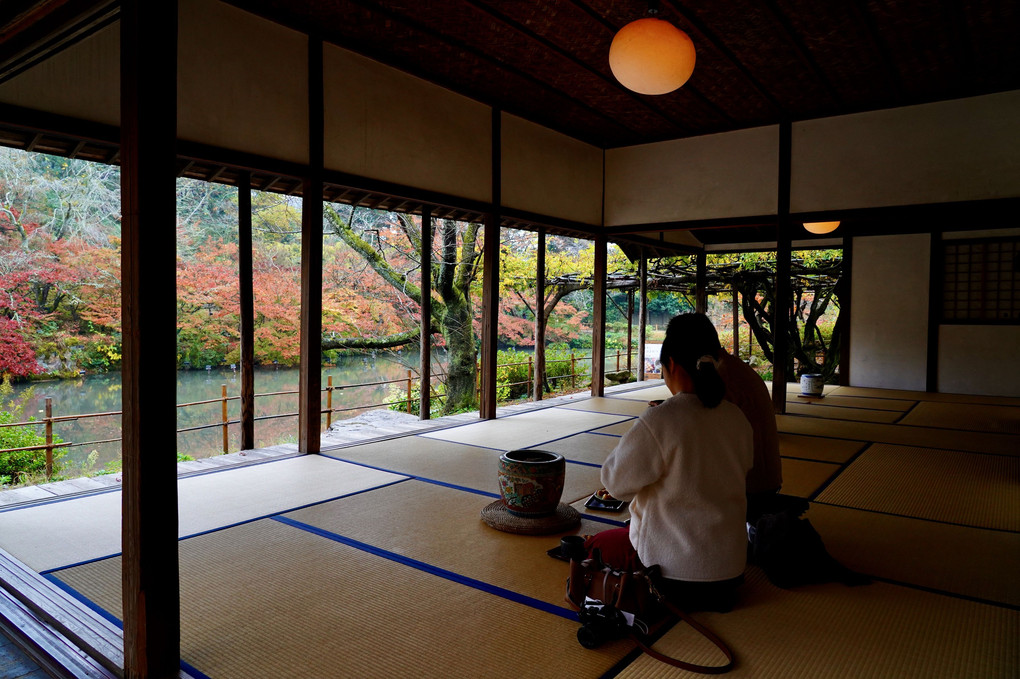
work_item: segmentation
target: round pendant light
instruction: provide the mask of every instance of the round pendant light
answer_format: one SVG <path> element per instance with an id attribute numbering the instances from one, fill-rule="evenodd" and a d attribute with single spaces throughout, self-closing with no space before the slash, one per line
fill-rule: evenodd
<path id="1" fill-rule="evenodd" d="M 651 17 L 634 20 L 622 28 L 613 39 L 609 53 L 609 61 L 612 72 L 622 85 L 637 93 L 651 95 L 662 95 L 676 90 L 688 80 L 693 72 L 696 55 L 693 43 L 687 34 L 667 21 Z"/>
<path id="2" fill-rule="evenodd" d="M 804 223 L 804 228 L 808 231 L 815 234 L 826 234 L 835 230 L 839 225 L 841 221 L 831 221 L 827 222 L 822 222 Z"/>

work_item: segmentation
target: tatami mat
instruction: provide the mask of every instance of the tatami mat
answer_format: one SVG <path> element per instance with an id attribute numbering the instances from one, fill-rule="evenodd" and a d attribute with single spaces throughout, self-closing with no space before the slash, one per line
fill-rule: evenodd
<path id="1" fill-rule="evenodd" d="M 806 398 L 795 391 L 787 393 L 787 402 L 857 408 L 879 410 L 886 410 L 904 412 L 912 408 L 917 401 L 898 399 L 871 398 L 848 396 L 838 396 L 835 392 L 820 399 Z"/>
<path id="2" fill-rule="evenodd" d="M 567 563 L 549 557 L 546 551 L 558 546 L 562 534 L 593 534 L 605 529 L 607 525 L 586 521 L 572 531 L 550 535 L 528 536 L 501 532 L 486 525 L 480 518 L 480 511 L 493 500 L 469 492 L 412 481 L 286 514 L 287 518 L 356 540 L 475 579 L 520 593 L 556 606 L 566 606 L 563 599 L 569 567 Z M 378 511 L 380 505 L 388 508 L 384 514 Z"/>
<path id="3" fill-rule="evenodd" d="M 828 551 L 839 561 L 855 571 L 895 581 L 1014 606 L 1020 606 L 1020 533 L 979 529 L 815 503 L 806 515 L 821 535 Z"/>
<path id="4" fill-rule="evenodd" d="M 846 421 L 789 415 L 777 415 L 777 424 L 780 432 L 813 436 L 831 437 L 864 442 L 868 441 L 904 445 L 927 446 L 956 450 L 1015 456 L 1020 445 L 1020 437 L 1014 435 L 980 432 L 969 432 L 891 424 Z"/>
<path id="5" fill-rule="evenodd" d="M 1020 406 L 1002 406 L 922 402 L 903 418 L 902 424 L 906 425 L 1003 433 L 1008 434 L 1020 434 Z M 1020 437 L 1018 437 L 1018 448 L 1014 453 L 1020 455 Z"/>
<path id="6" fill-rule="evenodd" d="M 605 427 L 593 430 L 591 433 L 612 435 L 617 436 L 621 436 L 629 431 L 633 426 L 637 419 L 630 419 Z"/>
<path id="7" fill-rule="evenodd" d="M 181 543 L 181 647 L 183 660 L 210 677 L 218 679 L 369 677 L 598 677 L 627 652 L 629 645 L 621 641 L 592 653 L 575 643 L 576 622 L 444 577 L 269 519 L 189 539 Z M 59 574 L 59 578 L 109 611 L 120 611 L 120 564 L 117 558 L 82 566 Z M 488 564 L 493 572 L 513 558 L 504 552 Z M 547 558 L 550 568 L 566 566 Z"/>
<path id="8" fill-rule="evenodd" d="M 741 606 L 727 614 L 696 614 L 697 618 L 722 637 L 737 655 L 738 665 L 727 677 L 764 679 L 887 679 L 891 677 L 918 679 L 1016 679 L 1020 649 L 1020 612 L 880 582 L 852 588 L 835 583 L 784 591 L 771 585 L 757 569 L 749 569 Z M 687 625 L 676 625 L 655 648 L 693 662 L 719 663 L 719 655 Z M 699 676 L 679 670 L 643 655 L 617 675 L 624 679 L 658 679 Z"/>
<path id="9" fill-rule="evenodd" d="M 1017 397 L 943 393 L 905 390 L 885 389 L 861 387 L 840 386 L 833 389 L 832 395 L 868 398 L 899 399 L 911 401 L 939 402 L 950 403 L 1000 405 L 1017 405 Z"/>
<path id="10" fill-rule="evenodd" d="M 824 483 L 840 470 L 840 465 L 831 463 L 808 461 L 793 459 L 782 459 L 783 484 L 781 489 L 784 494 L 807 498 L 812 497 Z"/>
<path id="11" fill-rule="evenodd" d="M 787 414 L 831 419 L 867 422 L 893 423 L 903 416 L 901 411 L 858 408 L 860 407 L 844 407 L 830 404 L 826 398 L 825 401 L 809 402 L 787 402 Z"/>
<path id="12" fill-rule="evenodd" d="M 418 436 L 411 436 L 348 447 L 326 453 L 336 458 L 380 468 L 384 470 L 481 491 L 498 498 L 498 462 L 501 451 L 465 445 Z M 599 468 L 587 465 L 567 464 L 564 482 L 563 501 L 568 503 L 599 488 Z"/>
<path id="13" fill-rule="evenodd" d="M 591 464 L 602 465 L 620 440 L 620 436 L 615 436 L 600 434 L 582 433 L 543 445 L 541 449 L 562 454 L 568 460 Z"/>
<path id="14" fill-rule="evenodd" d="M 316 455 L 307 455 L 178 479 L 179 535 L 185 536 L 245 521 L 397 481 L 403 477 L 337 461 Z M 121 494 L 118 490 L 23 507 L 0 512 L 0 546 L 34 570 L 43 571 L 121 553 Z"/>
<path id="15" fill-rule="evenodd" d="M 418 436 L 407 436 L 383 441 L 361 444 L 325 452 L 324 455 L 397 473 L 424 478 L 492 493 L 498 493 L 497 473 L 499 457 L 502 451 L 461 444 Z"/>
<path id="16" fill-rule="evenodd" d="M 859 441 L 798 435 L 785 433 L 779 433 L 780 454 L 785 457 L 839 463 L 846 462 L 867 445 L 864 441 Z"/>
<path id="17" fill-rule="evenodd" d="M 614 398 L 626 399 L 639 401 L 647 403 L 649 401 L 666 399 L 670 397 L 671 393 L 662 381 L 655 381 L 658 383 L 651 386 L 613 394 Z"/>
<path id="18" fill-rule="evenodd" d="M 638 416 L 648 408 L 647 402 L 617 397 L 611 398 L 597 397 L 557 407 L 560 410 L 574 410 L 622 415 L 634 417 Z"/>
<path id="19" fill-rule="evenodd" d="M 548 408 L 491 420 L 486 420 L 457 427 L 453 427 L 424 434 L 420 436 L 471 445 L 490 446 L 497 444 L 504 450 L 539 446 L 543 443 L 569 435 L 607 426 L 630 418 L 626 416 L 572 410 L 567 412 L 560 408 Z"/>
<path id="20" fill-rule="evenodd" d="M 956 524 L 1015 531 L 1020 530 L 1020 458 L 1006 456 L 965 453 L 929 448 L 874 444 L 843 471 L 816 499 L 820 502 Z"/>

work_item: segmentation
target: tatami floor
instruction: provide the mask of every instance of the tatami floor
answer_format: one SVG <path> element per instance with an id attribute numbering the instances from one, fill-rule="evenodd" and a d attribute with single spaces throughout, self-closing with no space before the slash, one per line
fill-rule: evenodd
<path id="1" fill-rule="evenodd" d="M 596 677 L 659 678 L 689 676 L 638 652 L 625 640 L 587 651 L 575 639 L 578 622 L 563 600 L 568 565 L 547 556 L 562 535 L 525 536 L 495 531 L 480 519 L 480 510 L 497 498 L 496 463 L 501 451 L 530 446 L 560 452 L 569 460 L 563 500 L 582 512 L 581 534 L 621 525 L 627 513 L 594 512 L 582 504 L 599 485 L 599 466 L 648 401 L 667 394 L 658 382 L 614 390 L 605 398 L 578 398 L 550 407 L 378 441 L 338 446 L 313 456 L 286 456 L 179 479 L 182 658 L 194 677 Z M 733 677 L 1020 677 L 1020 400 L 838 387 L 816 402 L 790 394 L 789 414 L 779 417 L 786 493 L 811 499 L 809 517 L 835 558 L 874 579 L 870 585 L 853 588 L 834 583 L 784 590 L 771 585 L 755 567 L 749 567 L 740 606 L 730 613 L 696 616 L 727 640 L 739 659 Z M 119 492 L 113 489 L 45 502 L 20 504 L 0 510 L 0 548 L 116 625 L 120 621 Z M 720 659 L 687 628 L 679 625 L 663 635 L 657 647 L 686 659 L 711 664 Z"/>

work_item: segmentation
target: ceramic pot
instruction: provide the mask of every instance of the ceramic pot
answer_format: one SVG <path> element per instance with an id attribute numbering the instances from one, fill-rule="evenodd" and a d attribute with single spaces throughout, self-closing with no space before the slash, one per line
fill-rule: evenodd
<path id="1" fill-rule="evenodd" d="M 801 394 L 804 396 L 817 397 L 821 397 L 823 393 L 824 382 L 821 374 L 803 374 L 801 377 Z"/>
<path id="2" fill-rule="evenodd" d="M 549 515 L 556 511 L 563 491 L 565 472 L 565 460 L 563 456 L 552 452 L 528 449 L 506 451 L 499 457 L 498 478 L 501 498 L 508 511 L 512 514 L 524 517 L 537 517 Z"/>

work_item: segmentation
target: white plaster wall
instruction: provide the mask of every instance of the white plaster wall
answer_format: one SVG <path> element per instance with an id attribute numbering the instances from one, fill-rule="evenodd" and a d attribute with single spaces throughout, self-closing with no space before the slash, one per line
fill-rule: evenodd
<path id="1" fill-rule="evenodd" d="M 10 80 L 0 86 L 0 102 L 115 126 L 120 124 L 120 60 L 119 23 L 114 23 Z"/>
<path id="2" fill-rule="evenodd" d="M 501 125 L 501 151 L 502 157 L 501 180 L 502 202 L 504 206 L 535 213 L 597 225 L 602 224 L 603 152 L 599 148 L 571 138 L 515 116 L 503 113 Z"/>
<path id="3" fill-rule="evenodd" d="M 1020 135 L 1016 121 L 1020 120 L 1020 90 L 978 97 L 799 122 L 793 125 L 792 149 L 791 208 L 793 212 L 933 203 L 1020 196 Z"/>
<path id="4" fill-rule="evenodd" d="M 181 0 L 179 7 L 179 33 L 178 138 L 300 163 L 308 162 L 307 68 L 307 40 L 305 36 L 217 0 Z"/>
<path id="5" fill-rule="evenodd" d="M 852 302 L 850 340 L 850 378 L 852 386 L 915 390 L 926 390 L 930 244 L 930 236 L 920 235 L 866 237 L 853 239 Z"/>
<path id="6" fill-rule="evenodd" d="M 335 46 L 327 45 L 325 51 L 325 164 L 330 169 L 481 201 L 491 201 L 491 109 L 477 102 Z"/>
<path id="7" fill-rule="evenodd" d="M 939 332 L 938 388 L 939 392 L 1020 397 L 1020 326 L 941 325 Z"/>
<path id="8" fill-rule="evenodd" d="M 778 179 L 778 125 L 616 149 L 606 150 L 605 226 L 773 214 L 777 213 Z"/>

